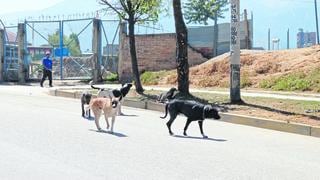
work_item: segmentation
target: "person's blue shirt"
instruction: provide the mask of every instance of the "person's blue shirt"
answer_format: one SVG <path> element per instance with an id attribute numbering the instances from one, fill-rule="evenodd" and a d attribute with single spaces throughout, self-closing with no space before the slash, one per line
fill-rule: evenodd
<path id="1" fill-rule="evenodd" d="M 45 69 L 50 70 L 51 72 L 52 68 L 52 60 L 47 56 L 43 58 L 42 63 Z"/>

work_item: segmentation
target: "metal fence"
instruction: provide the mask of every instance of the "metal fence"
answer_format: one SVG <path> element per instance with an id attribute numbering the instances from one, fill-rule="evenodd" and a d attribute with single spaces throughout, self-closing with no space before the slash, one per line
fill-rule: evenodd
<path id="1" fill-rule="evenodd" d="M 119 20 L 98 20 L 91 17 L 86 19 L 63 20 L 55 21 L 24 21 L 25 33 L 24 41 L 25 47 L 23 47 L 24 51 L 26 70 L 27 74 L 25 79 L 40 79 L 42 76 L 42 60 L 46 51 L 50 51 L 53 59 L 53 79 L 92 79 L 94 75 L 94 71 L 98 66 L 103 79 L 110 72 L 117 73 L 117 67 L 119 50 Z M 19 50 L 18 41 L 18 30 L 17 26 L 6 26 L 1 22 L 5 33 L 3 46 L 4 52 L 4 63 L 3 67 L 5 80 L 12 81 L 17 81 L 19 72 L 18 54 Z M 96 21 L 99 23 L 92 23 Z"/>

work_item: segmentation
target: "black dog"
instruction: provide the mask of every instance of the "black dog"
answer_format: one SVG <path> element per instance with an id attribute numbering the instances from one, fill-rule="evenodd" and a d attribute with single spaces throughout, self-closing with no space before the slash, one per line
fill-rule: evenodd
<path id="1" fill-rule="evenodd" d="M 90 119 L 91 116 L 90 109 L 86 111 L 85 112 L 85 107 L 83 106 L 88 105 L 89 105 L 90 102 L 92 97 L 92 94 L 88 93 L 89 92 L 84 92 L 81 97 L 81 103 L 82 113 L 82 117 L 85 117 L 85 113 Z"/>
<path id="2" fill-rule="evenodd" d="M 176 88 L 172 87 L 168 92 L 164 92 L 160 94 L 157 100 L 157 101 L 161 103 L 166 103 L 164 102 L 169 101 L 173 99 L 174 99 L 176 94 L 174 93 L 178 90 Z"/>
<path id="3" fill-rule="evenodd" d="M 183 114 L 187 117 L 187 121 L 184 128 L 184 135 L 187 136 L 186 132 L 189 125 L 192 121 L 198 121 L 201 134 L 202 134 L 203 138 L 208 138 L 203 132 L 203 121 L 205 118 L 209 118 L 220 119 L 220 117 L 217 110 L 213 108 L 213 107 L 209 105 L 205 105 L 198 103 L 194 101 L 178 100 L 174 100 L 166 104 L 165 111 L 165 116 L 160 118 L 166 118 L 169 110 L 170 117 L 169 121 L 166 123 L 169 131 L 170 135 L 173 135 L 173 132 L 171 130 L 171 125 L 176 118 L 179 113 Z"/>

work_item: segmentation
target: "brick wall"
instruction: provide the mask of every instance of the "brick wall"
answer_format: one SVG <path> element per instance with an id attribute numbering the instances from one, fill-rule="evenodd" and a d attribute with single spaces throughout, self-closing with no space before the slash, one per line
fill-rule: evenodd
<path id="1" fill-rule="evenodd" d="M 141 35 L 136 35 L 136 45 L 139 71 L 149 71 L 170 70 L 176 68 L 176 63 L 175 59 L 176 53 L 176 39 L 175 34 L 169 33 L 171 34 L 163 34 Z M 126 34 L 122 34 L 120 39 L 120 43 L 119 62 L 118 69 L 120 81 L 128 81 L 132 80 L 132 72 L 131 59 L 129 45 L 129 38 Z M 208 59 L 203 58 L 202 55 L 193 50 L 189 48 L 188 53 L 188 61 L 190 66 L 200 64 L 206 61 Z"/>

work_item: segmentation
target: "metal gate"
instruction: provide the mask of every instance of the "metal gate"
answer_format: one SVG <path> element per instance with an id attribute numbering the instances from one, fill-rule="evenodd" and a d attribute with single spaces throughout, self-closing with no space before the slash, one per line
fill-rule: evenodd
<path id="1" fill-rule="evenodd" d="M 4 42 L 4 64 L 3 68 L 4 72 L 4 79 L 8 81 L 18 81 L 19 64 L 18 61 L 18 42 L 17 44 L 18 35 L 17 37 L 18 31 L 18 27 L 16 26 L 4 26 L 4 31 L 5 35 Z"/>
<path id="2" fill-rule="evenodd" d="M 42 76 L 42 61 L 46 51 L 50 51 L 53 62 L 53 79 L 92 79 L 97 70 L 99 76 L 101 75 L 102 79 L 106 79 L 108 72 L 117 73 L 119 48 L 119 20 L 103 20 L 91 18 L 85 19 L 64 20 L 48 21 L 25 21 L 23 30 L 24 48 L 22 56 L 28 72 L 27 79 L 40 79 Z M 10 27 L 4 27 L 5 33 L 4 47 L 5 53 L 3 68 L 4 72 L 4 76 L 6 80 L 15 81 L 19 80 L 18 33 L 18 26 L 12 26 Z"/>
<path id="3" fill-rule="evenodd" d="M 42 59 L 45 55 L 46 50 L 51 52 L 51 57 L 53 60 L 53 78 L 56 78 L 60 72 L 55 70 L 55 68 L 57 65 L 57 59 L 54 53 L 54 49 L 60 45 L 55 42 L 59 40 L 60 36 L 54 36 L 61 31 L 59 25 L 60 21 L 25 21 L 26 31 L 26 36 L 25 40 L 26 40 L 25 44 L 27 44 L 27 59 L 29 71 L 29 79 L 41 79 L 43 71 L 42 63 Z"/>
<path id="4" fill-rule="evenodd" d="M 102 59 L 101 63 L 103 68 L 102 72 L 102 79 L 106 79 L 109 73 L 113 73 L 117 74 L 118 70 L 119 50 L 119 43 L 120 39 L 119 37 L 120 21 L 118 20 L 103 20 L 101 21 L 102 33 L 103 33 L 102 38 Z"/>
<path id="5" fill-rule="evenodd" d="M 92 79 L 92 72 L 94 67 L 93 63 L 92 42 L 92 26 L 93 18 L 86 18 L 88 19 L 62 20 L 61 34 L 63 34 L 63 40 L 60 44 L 60 49 L 62 48 L 65 53 L 60 54 L 61 72 L 62 70 L 61 79 Z"/>

